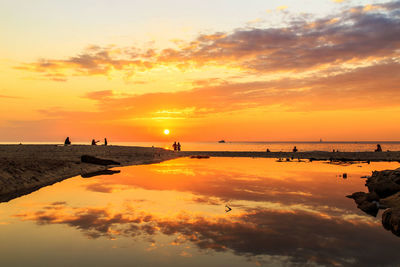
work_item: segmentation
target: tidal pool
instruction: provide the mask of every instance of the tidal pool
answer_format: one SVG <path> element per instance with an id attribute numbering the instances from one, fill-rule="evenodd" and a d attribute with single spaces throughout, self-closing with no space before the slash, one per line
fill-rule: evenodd
<path id="1" fill-rule="evenodd" d="M 274 159 L 230 158 L 193 159 L 183 158 L 157 164 L 117 168 L 121 173 L 88 178 L 74 177 L 6 203 L 0 203 L 0 254 L 2 266 L 296 266 L 400 266 L 400 238 L 385 230 L 381 223 L 381 211 L 376 218 L 359 211 L 354 202 L 344 196 L 357 191 L 366 191 L 365 180 L 361 176 L 370 175 L 373 170 L 394 169 L 400 167 L 398 163 L 379 162 L 370 164 L 334 165 L 323 162 L 278 162 Z M 342 173 L 347 173 L 347 179 L 342 178 Z"/>

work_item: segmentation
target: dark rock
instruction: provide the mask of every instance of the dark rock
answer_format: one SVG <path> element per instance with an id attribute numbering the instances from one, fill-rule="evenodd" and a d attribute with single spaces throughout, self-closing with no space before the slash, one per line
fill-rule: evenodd
<path id="1" fill-rule="evenodd" d="M 363 202 L 357 207 L 366 213 L 372 216 L 376 217 L 377 214 L 379 210 L 377 203 L 378 202 L 370 202 L 367 201 Z"/>
<path id="2" fill-rule="evenodd" d="M 357 205 L 357 207 L 366 213 L 370 215 L 375 217 L 377 215 L 379 208 L 379 197 L 374 193 L 356 192 L 351 195 L 346 196 L 346 197 L 354 199 Z"/>
<path id="3" fill-rule="evenodd" d="M 389 208 L 391 209 L 387 209 L 382 215 L 382 224 L 385 229 L 390 231 L 394 234 L 398 236 L 400 236 L 400 208 Z"/>
<path id="4" fill-rule="evenodd" d="M 397 193 L 391 196 L 385 198 L 381 200 L 381 204 L 390 207 L 400 207 L 400 192 Z"/>
<path id="5" fill-rule="evenodd" d="M 120 165 L 120 163 L 112 160 L 96 158 L 96 157 L 88 155 L 82 155 L 81 158 L 81 162 L 86 163 L 94 164 L 99 165 Z"/>
<path id="6" fill-rule="evenodd" d="M 400 191 L 400 170 L 384 170 L 386 171 L 373 172 L 372 176 L 366 180 L 366 185 L 370 192 L 375 192 L 380 198 L 384 198 L 392 195 Z"/>
<path id="7" fill-rule="evenodd" d="M 377 193 L 373 192 L 369 193 L 367 193 L 367 201 L 371 201 L 369 202 L 375 201 L 379 201 L 380 199 Z"/>
<path id="8" fill-rule="evenodd" d="M 354 199 L 354 200 L 356 203 L 358 205 L 364 202 L 365 200 L 366 202 L 367 197 L 367 193 L 363 192 L 356 192 L 351 195 L 346 196 L 346 197 Z"/>

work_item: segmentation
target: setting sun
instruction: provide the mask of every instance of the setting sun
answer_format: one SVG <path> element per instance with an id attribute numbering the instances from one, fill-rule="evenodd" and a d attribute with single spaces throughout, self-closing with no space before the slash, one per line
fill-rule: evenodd
<path id="1" fill-rule="evenodd" d="M 164 129 L 164 133 L 165 135 L 169 135 L 170 131 L 169 129 Z"/>

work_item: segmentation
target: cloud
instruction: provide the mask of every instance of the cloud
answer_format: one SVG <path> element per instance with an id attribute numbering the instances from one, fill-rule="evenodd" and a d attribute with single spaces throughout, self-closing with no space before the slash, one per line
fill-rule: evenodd
<path id="1" fill-rule="evenodd" d="M 24 64 L 16 68 L 42 73 L 49 77 L 62 80 L 68 76 L 108 75 L 113 71 L 120 71 L 129 76 L 136 71 L 150 70 L 156 67 L 165 65 L 177 67 L 183 69 L 190 67 L 200 68 L 207 65 L 226 66 L 257 73 L 300 72 L 337 66 L 350 62 L 354 64 L 375 59 L 389 59 L 399 56 L 398 50 L 400 43 L 400 1 L 388 3 L 354 7 L 339 14 L 333 14 L 321 19 L 307 20 L 302 16 L 295 17 L 285 26 L 278 28 L 255 28 L 237 29 L 232 32 L 220 32 L 200 35 L 192 41 L 179 45 L 179 48 L 170 48 L 159 50 L 152 49 L 140 50 L 134 47 L 126 48 L 92 46 L 80 54 L 64 60 L 56 59 L 44 59 L 38 62 Z"/>
<path id="2" fill-rule="evenodd" d="M 74 112 L 70 113 L 55 109 L 44 110 L 40 111 L 48 115 L 55 114 L 62 114 L 67 117 L 84 118 L 90 119 L 97 118 L 109 119 L 116 118 L 122 119 L 126 118 L 152 118 L 166 116 L 170 118 L 195 118 L 207 116 L 214 114 L 252 108 L 259 108 L 277 105 L 283 110 L 297 111 L 328 110 L 398 106 L 400 98 L 398 91 L 400 63 L 389 61 L 374 65 L 352 69 L 336 74 L 334 70 L 330 73 L 302 78 L 285 78 L 269 81 L 245 82 L 239 83 L 214 80 L 195 81 L 193 89 L 189 91 L 152 93 L 147 93 L 139 95 L 119 95 L 110 90 L 89 92 L 84 97 L 97 102 L 98 112 L 90 112 L 78 114 Z"/>
<path id="3" fill-rule="evenodd" d="M 43 108 L 39 111 L 45 119 L 37 122 L 37 128 L 49 129 L 45 132 L 59 131 L 59 135 L 79 129 L 82 138 L 88 138 L 84 132 L 100 132 L 111 137 L 113 133 L 120 139 L 130 139 L 132 131 L 149 139 L 159 139 L 159 136 L 149 135 L 149 125 L 155 126 L 154 120 L 158 122 L 176 122 L 175 127 L 188 128 L 203 124 L 202 132 L 209 131 L 203 138 L 216 138 L 211 129 L 218 118 L 225 123 L 231 123 L 225 118 L 243 114 L 254 113 L 258 110 L 260 114 L 269 111 L 277 112 L 289 118 L 290 112 L 329 111 L 361 111 L 373 109 L 394 109 L 400 107 L 398 90 L 400 65 L 399 51 L 400 43 L 400 1 L 381 4 L 358 6 L 318 19 L 308 16 L 292 16 L 285 25 L 277 27 L 250 27 L 236 29 L 230 32 L 215 31 L 209 34 L 200 34 L 189 42 L 180 41 L 173 48 L 159 49 L 139 49 L 135 47 L 95 46 L 89 47 L 80 53 L 63 59 L 49 59 L 23 64 L 17 68 L 36 72 L 41 78 L 65 80 L 76 76 L 121 75 L 129 82 L 129 78 L 150 81 L 144 87 L 153 91 L 137 93 L 135 87 L 121 89 L 117 87 L 100 89 L 84 93 L 80 97 L 94 101 L 97 107 L 86 112 L 70 111 L 59 108 Z M 171 73 L 174 82 L 186 85 L 177 89 L 160 86 L 159 74 Z M 12 122 L 16 137 L 27 131 L 18 126 L 24 123 Z M 296 127 L 305 129 L 314 126 L 306 123 Z M 215 67 L 222 69 L 221 73 L 207 70 Z M 232 134 L 245 131 L 244 126 L 236 131 L 231 131 Z M 383 125 L 381 118 L 371 124 Z M 145 78 L 135 74 L 143 70 Z M 199 133 L 187 138 L 198 139 Z M 261 121 L 262 116 L 252 116 L 253 121 L 257 117 Z M 264 116 L 266 124 L 271 117 Z M 341 121 L 350 119 L 341 117 Z M 386 133 L 380 137 L 386 139 Z M 272 138 L 280 139 L 281 135 Z"/>
<path id="4" fill-rule="evenodd" d="M 26 99 L 23 97 L 14 96 L 6 95 L 1 95 L 0 93 L 0 100 L 1 98 L 6 99 Z"/>

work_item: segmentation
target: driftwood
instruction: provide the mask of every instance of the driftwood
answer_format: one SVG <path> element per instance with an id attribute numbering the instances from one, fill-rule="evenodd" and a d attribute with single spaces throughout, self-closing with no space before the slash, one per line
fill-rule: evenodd
<path id="1" fill-rule="evenodd" d="M 82 178 L 88 178 L 101 175 L 112 175 L 118 173 L 120 173 L 120 170 L 101 170 L 99 171 L 98 171 L 82 174 L 81 175 Z"/>
<path id="2" fill-rule="evenodd" d="M 96 158 L 96 157 L 88 155 L 82 155 L 81 158 L 81 162 L 86 163 L 94 164 L 99 165 L 105 165 L 103 166 L 110 165 L 120 165 L 120 163 L 112 160 Z"/>

